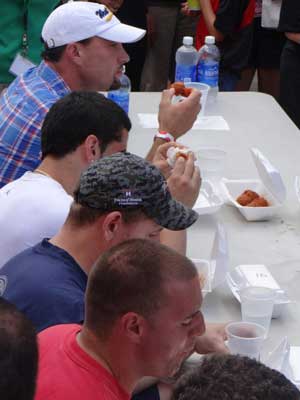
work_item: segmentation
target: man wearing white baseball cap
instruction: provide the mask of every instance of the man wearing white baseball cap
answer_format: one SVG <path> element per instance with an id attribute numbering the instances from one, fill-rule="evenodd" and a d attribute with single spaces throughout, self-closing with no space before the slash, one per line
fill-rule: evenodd
<path id="1" fill-rule="evenodd" d="M 106 91 L 121 76 L 122 66 L 130 59 L 120 43 L 129 43 L 137 41 L 145 35 L 145 30 L 121 23 L 106 6 L 96 3 L 81 1 L 65 3 L 54 10 L 47 19 L 42 30 L 42 39 L 45 45 L 45 50 L 42 54 L 44 60 L 36 67 L 28 70 L 14 80 L 7 90 L 3 92 L 0 98 L 0 187 L 19 177 L 29 170 L 34 170 L 40 164 L 40 136 L 41 126 L 45 116 L 51 105 L 71 91 L 77 90 L 90 91 Z M 190 129 L 200 109 L 199 100 L 200 94 L 195 91 L 180 104 L 171 104 L 171 100 L 174 94 L 174 89 L 163 92 L 159 115 L 159 128 L 165 135 L 159 134 L 150 152 L 170 138 L 170 133 L 175 139 Z"/>
<path id="2" fill-rule="evenodd" d="M 100 6 L 96 3 L 79 2 L 81 1 L 75 3 L 73 2 L 67 3 L 53 11 L 46 21 L 42 30 L 42 38 L 49 48 L 61 46 L 72 42 L 76 42 L 96 36 L 105 39 L 116 42 L 125 43 L 131 43 L 140 40 L 145 34 L 145 30 L 121 23 L 107 7 Z"/>

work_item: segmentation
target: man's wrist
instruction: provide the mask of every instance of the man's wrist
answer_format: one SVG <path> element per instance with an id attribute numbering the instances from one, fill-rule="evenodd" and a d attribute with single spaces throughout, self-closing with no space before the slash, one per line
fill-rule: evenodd
<path id="1" fill-rule="evenodd" d="M 153 140 L 160 139 L 166 142 L 170 142 L 172 141 L 174 142 L 176 140 L 173 135 L 168 132 L 163 130 L 159 130 L 155 135 Z"/>

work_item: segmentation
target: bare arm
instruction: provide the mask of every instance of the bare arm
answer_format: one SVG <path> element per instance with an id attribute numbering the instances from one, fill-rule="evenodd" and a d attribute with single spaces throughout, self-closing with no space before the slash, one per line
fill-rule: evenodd
<path id="1" fill-rule="evenodd" d="M 190 129 L 191 129 L 195 121 L 200 110 L 200 92 L 193 89 L 190 95 L 182 101 L 174 104 L 172 104 L 172 99 L 175 93 L 174 89 L 163 90 L 159 109 L 158 118 L 159 126 L 159 130 L 168 132 L 173 135 L 176 140 Z M 156 139 L 153 144 L 146 158 L 148 161 L 152 161 L 155 153 L 158 147 L 166 141 L 160 139 Z"/>
<path id="2" fill-rule="evenodd" d="M 216 16 L 211 5 L 211 1 L 209 0 L 200 0 L 200 4 L 203 17 L 209 33 L 210 35 L 214 36 L 217 42 L 220 42 L 224 40 L 224 36 L 220 31 L 216 29 L 214 25 L 216 18 Z"/>

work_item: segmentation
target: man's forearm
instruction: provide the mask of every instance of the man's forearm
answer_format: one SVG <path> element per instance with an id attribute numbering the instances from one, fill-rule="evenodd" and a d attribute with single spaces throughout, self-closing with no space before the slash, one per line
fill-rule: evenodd
<path id="1" fill-rule="evenodd" d="M 166 143 L 166 141 L 162 139 L 158 138 L 156 138 L 153 143 L 151 148 L 146 157 L 146 160 L 150 162 L 152 162 L 157 149 L 159 146 Z"/>

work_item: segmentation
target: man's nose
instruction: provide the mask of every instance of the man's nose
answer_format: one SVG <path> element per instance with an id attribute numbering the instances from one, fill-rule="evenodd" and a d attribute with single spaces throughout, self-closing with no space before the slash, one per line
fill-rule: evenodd
<path id="1" fill-rule="evenodd" d="M 124 64 L 129 62 L 130 61 L 130 57 L 129 56 L 122 45 L 121 46 L 121 50 L 120 57 L 119 57 L 121 61 L 121 64 Z"/>
<path id="2" fill-rule="evenodd" d="M 203 315 L 200 311 L 199 313 L 196 317 L 195 315 L 195 320 L 191 329 L 189 333 L 190 337 L 202 335 L 205 331 L 205 324 L 204 320 Z"/>

